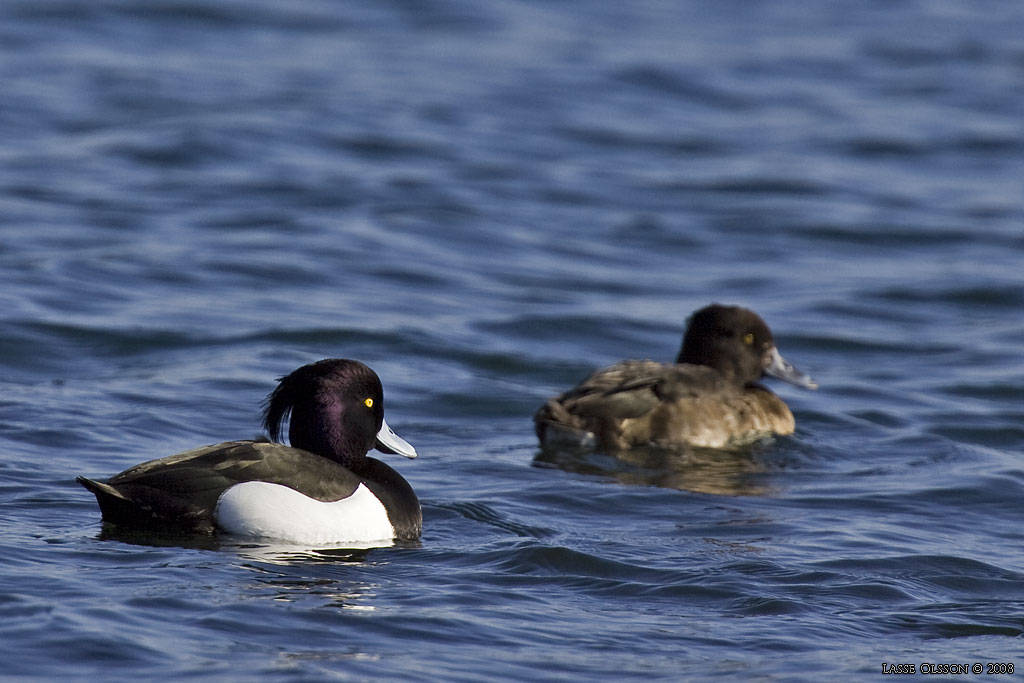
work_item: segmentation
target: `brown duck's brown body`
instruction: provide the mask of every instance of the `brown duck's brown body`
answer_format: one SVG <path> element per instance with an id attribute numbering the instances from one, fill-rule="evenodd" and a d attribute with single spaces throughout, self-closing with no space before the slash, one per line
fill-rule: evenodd
<path id="1" fill-rule="evenodd" d="M 538 436 L 544 445 L 593 445 L 603 449 L 619 450 L 646 445 L 687 445 L 716 448 L 747 443 L 773 434 L 788 435 L 794 431 L 795 421 L 791 411 L 779 397 L 762 386 L 735 387 L 724 383 L 715 371 L 704 366 L 667 364 L 651 361 L 624 361 L 594 373 L 575 388 L 547 401 L 534 417 Z"/>
<path id="2" fill-rule="evenodd" d="M 793 414 L 780 398 L 757 382 L 765 373 L 812 390 L 818 385 L 784 361 L 777 351 L 770 330 L 757 315 L 746 309 L 713 304 L 692 315 L 676 364 L 645 360 L 627 360 L 599 370 L 568 391 L 547 401 L 534 416 L 536 433 L 543 447 L 576 446 L 618 450 L 647 445 L 721 448 L 743 444 L 772 435 L 789 435 L 796 429 Z"/>

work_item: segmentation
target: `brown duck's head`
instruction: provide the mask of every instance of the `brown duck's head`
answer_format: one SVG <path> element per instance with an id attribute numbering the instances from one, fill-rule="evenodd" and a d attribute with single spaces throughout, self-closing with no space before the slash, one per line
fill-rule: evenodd
<path id="1" fill-rule="evenodd" d="M 689 319 L 682 346 L 676 362 L 714 367 L 729 383 L 743 386 L 756 382 L 766 374 L 807 389 L 817 389 L 817 384 L 782 358 L 777 349 L 770 329 L 756 313 L 742 307 L 712 304 L 693 313 Z"/>

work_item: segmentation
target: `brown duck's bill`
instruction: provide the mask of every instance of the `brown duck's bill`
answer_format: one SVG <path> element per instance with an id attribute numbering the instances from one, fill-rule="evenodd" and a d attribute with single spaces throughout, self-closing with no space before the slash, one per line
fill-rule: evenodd
<path id="1" fill-rule="evenodd" d="M 816 390 L 819 386 L 811 377 L 801 372 L 783 358 L 776 348 L 773 346 L 768 353 L 768 362 L 764 371 L 766 374 L 806 389 Z"/>
<path id="2" fill-rule="evenodd" d="M 380 429 L 376 437 L 375 449 L 387 454 L 397 454 L 409 458 L 416 458 L 418 454 L 413 446 L 400 437 L 383 421 Z"/>

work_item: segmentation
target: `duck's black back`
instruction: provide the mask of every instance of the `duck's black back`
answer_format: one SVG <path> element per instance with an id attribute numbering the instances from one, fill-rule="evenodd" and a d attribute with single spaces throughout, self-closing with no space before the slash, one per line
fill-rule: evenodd
<path id="1" fill-rule="evenodd" d="M 139 464 L 116 475 L 105 483 L 82 478 L 78 481 L 97 496 L 104 519 L 111 522 L 139 525 L 168 526 L 210 533 L 217 528 L 214 515 L 219 496 L 229 487 L 246 481 L 262 481 L 284 485 L 317 500 L 334 501 L 350 496 L 361 481 L 360 477 L 335 462 L 300 449 L 263 441 L 237 441 L 218 444 Z"/>

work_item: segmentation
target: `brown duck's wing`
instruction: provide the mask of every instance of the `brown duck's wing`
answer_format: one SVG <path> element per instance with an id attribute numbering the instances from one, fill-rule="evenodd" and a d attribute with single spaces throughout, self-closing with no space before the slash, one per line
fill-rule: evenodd
<path id="1" fill-rule="evenodd" d="M 570 413 L 621 419 L 635 419 L 647 414 L 661 403 L 680 399 L 714 395 L 724 390 L 720 375 L 713 369 L 703 366 L 667 364 L 644 360 L 640 361 L 624 361 L 597 371 L 573 389 L 556 398 Z"/>
<path id="2" fill-rule="evenodd" d="M 586 446 L 596 443 L 606 448 L 624 448 L 632 444 L 623 440 L 621 430 L 623 421 L 643 421 L 664 401 L 688 391 L 697 392 L 717 373 L 709 369 L 691 366 L 694 376 L 690 381 L 694 385 L 688 390 L 687 374 L 680 366 L 647 360 L 629 360 L 596 371 L 575 387 L 547 401 L 534 417 L 538 437 L 544 445 L 561 445 L 573 442 Z"/>
<path id="3" fill-rule="evenodd" d="M 658 400 L 655 390 L 670 366 L 652 361 L 624 361 L 596 371 L 576 386 L 555 399 L 571 414 L 612 419 L 638 417 L 653 409 Z"/>
<path id="4" fill-rule="evenodd" d="M 116 475 L 105 483 L 80 477 L 77 481 L 96 495 L 105 520 L 121 523 L 142 524 L 171 524 L 208 532 L 215 528 L 214 513 L 220 494 L 235 484 L 248 481 L 263 481 L 282 484 L 320 500 L 336 500 L 349 496 L 360 483 L 360 478 L 337 463 L 311 453 L 280 444 L 257 441 L 235 441 L 208 446 L 137 465 Z"/>

